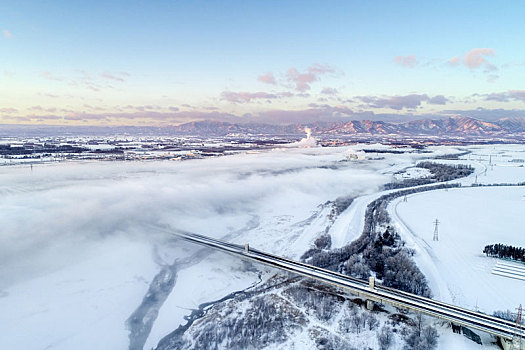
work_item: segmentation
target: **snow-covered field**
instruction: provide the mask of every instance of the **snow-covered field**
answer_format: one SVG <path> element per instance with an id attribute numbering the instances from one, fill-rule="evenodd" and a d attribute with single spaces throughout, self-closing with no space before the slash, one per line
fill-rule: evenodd
<path id="1" fill-rule="evenodd" d="M 151 282 L 163 265 L 180 265 L 173 290 L 161 307 L 146 344 L 149 348 L 184 321 L 183 317 L 199 305 L 251 285 L 259 280 L 257 273 L 240 269 L 239 263 L 228 256 L 211 252 L 204 258 L 198 254 L 200 248 L 173 239 L 155 226 L 171 227 L 200 233 L 241 243 L 247 242 L 261 249 L 298 258 L 325 228 L 329 207 L 324 204 L 341 196 L 355 197 L 373 192 L 390 178 L 375 171 L 387 167 L 387 161 L 363 162 L 339 162 L 345 158 L 345 148 L 314 148 L 310 149 L 281 149 L 265 152 L 174 163 L 164 162 L 71 162 L 37 165 L 32 170 L 26 165 L 0 167 L 0 323 L 0 348 L 49 349 L 111 349 L 127 347 L 128 335 L 125 322 L 142 301 Z M 412 156 L 400 157 L 409 163 Z"/>
<path id="2" fill-rule="evenodd" d="M 525 236 L 522 231 L 525 226 L 525 187 L 505 186 L 499 187 L 484 187 L 462 188 L 427 192 L 409 195 L 406 202 L 401 197 L 390 204 L 390 211 L 403 237 L 416 251 L 415 259 L 422 271 L 429 280 L 435 298 L 448 302 L 489 313 L 499 310 L 514 310 L 521 304 L 525 304 L 525 281 L 491 273 L 499 260 L 487 257 L 482 252 L 485 245 L 499 243 L 525 247 Z M 525 168 L 519 163 L 511 160 L 524 158 L 525 154 L 522 147 L 502 145 L 498 146 L 472 147 L 473 153 L 463 157 L 462 163 L 470 163 L 476 167 L 476 173 L 461 182 L 465 185 L 476 183 L 488 184 L 501 183 L 516 183 L 525 181 Z M 434 222 L 437 218 L 440 222 L 438 229 L 439 242 L 433 241 Z"/>
<path id="3" fill-rule="evenodd" d="M 434 297 L 441 300 L 472 309 L 478 309 L 489 314 L 496 310 L 516 309 L 520 303 L 525 303 L 524 297 L 525 283 L 521 281 L 492 274 L 492 269 L 499 260 L 485 256 L 482 252 L 485 245 L 499 243 L 525 247 L 525 237 L 522 233 L 525 222 L 523 215 L 525 211 L 525 202 L 521 200 L 525 189 L 513 187 L 482 187 L 478 188 L 465 188 L 436 191 L 409 196 L 406 203 L 401 199 L 392 204 L 394 217 L 398 219 L 404 239 L 418 250 L 415 258 L 423 273 L 429 278 Z M 439 241 L 433 241 L 434 226 L 433 221 L 437 218 L 440 222 L 438 229 Z"/>
<path id="4" fill-rule="evenodd" d="M 131 305 L 138 305 L 146 292 L 152 276 L 156 273 L 157 267 L 151 257 L 150 247 L 140 243 L 126 242 L 110 239 L 97 249 L 92 249 L 93 256 L 81 261 L 75 261 L 69 266 L 16 284 L 3 290 L 3 294 L 0 298 L 0 321 L 1 327 L 0 348 L 5 349 L 125 349 L 128 345 L 127 332 L 122 322 L 129 317 Z"/>
<path id="5" fill-rule="evenodd" d="M 360 235 L 367 203 L 381 195 L 380 186 L 392 180 L 395 174 L 413 166 L 418 160 L 456 150 L 449 147 L 434 147 L 432 153 L 366 154 L 369 159 L 349 160 L 349 154 L 364 148 L 386 150 L 386 145 L 356 145 L 351 148 L 287 148 L 180 162 L 68 162 L 36 165 L 32 170 L 25 164 L 0 167 L 0 325 L 0 348 L 41 349 L 120 349 L 129 347 L 129 330 L 126 321 L 141 304 L 146 306 L 144 321 L 153 320 L 151 330 L 146 331 L 145 348 L 152 348 L 166 335 L 185 322 L 184 318 L 200 305 L 250 287 L 270 275 L 271 271 L 259 266 L 248 266 L 229 256 L 204 249 L 175 239 L 168 233 L 170 228 L 182 229 L 252 246 L 262 250 L 298 259 L 328 227 L 335 247 L 343 246 Z M 510 173 L 514 180 L 521 170 L 518 163 L 512 163 L 495 148 L 492 160 L 503 159 L 484 174 L 487 161 L 477 155 L 470 160 L 449 162 L 469 162 L 477 167 L 478 181 L 500 182 L 500 172 Z M 154 308 L 148 290 L 160 270 L 170 268 L 174 275 L 160 282 L 169 290 Z M 349 208 L 335 218 L 332 214 L 332 201 L 340 197 L 355 198 Z M 513 192 L 506 195 L 492 195 L 491 200 L 509 200 L 519 195 Z M 445 239 L 447 226 L 444 213 L 438 215 Z M 490 265 L 487 274 L 510 283 L 524 282 L 490 274 Z M 401 178 L 420 176 L 421 172 L 408 170 Z M 402 215 L 402 205 L 412 205 L 415 197 L 397 208 Z M 466 296 L 461 302 L 474 305 Z M 522 157 L 520 149 L 516 147 L 512 151 Z M 476 188 L 480 193 L 493 188 Z M 472 176 L 464 182 L 471 183 L 476 179 Z M 470 250 L 479 254 L 477 245 Z M 508 224 L 509 231 L 518 227 Z M 440 195 L 434 191 L 425 195 Z"/>

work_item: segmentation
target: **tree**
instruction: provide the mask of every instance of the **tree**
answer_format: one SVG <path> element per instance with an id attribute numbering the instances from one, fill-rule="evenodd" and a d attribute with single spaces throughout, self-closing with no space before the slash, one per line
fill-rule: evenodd
<path id="1" fill-rule="evenodd" d="M 366 319 L 367 321 L 369 331 L 370 330 L 374 330 L 378 326 L 379 322 L 374 314 L 370 313 L 369 312 Z"/>
<path id="2" fill-rule="evenodd" d="M 406 339 L 404 350 L 432 350 L 436 348 L 438 335 L 437 331 L 431 326 L 427 326 L 420 332 L 417 328 L 412 331 Z"/>
<path id="3" fill-rule="evenodd" d="M 386 350 L 390 348 L 393 342 L 393 334 L 392 329 L 388 326 L 384 325 L 381 329 L 378 335 L 378 340 L 379 346 L 381 350 Z"/>
<path id="4" fill-rule="evenodd" d="M 357 334 L 359 334 L 361 330 L 362 326 L 362 316 L 359 314 L 355 314 L 353 318 L 352 319 L 353 328 Z"/>
<path id="5" fill-rule="evenodd" d="M 417 312 L 415 318 L 418 335 L 419 336 L 421 336 L 423 328 L 423 314 L 419 312 Z"/>
<path id="6" fill-rule="evenodd" d="M 429 348 L 430 349 L 434 349 L 437 345 L 437 343 L 438 333 L 436 329 L 430 326 L 428 326 L 424 328 L 422 336 Z"/>

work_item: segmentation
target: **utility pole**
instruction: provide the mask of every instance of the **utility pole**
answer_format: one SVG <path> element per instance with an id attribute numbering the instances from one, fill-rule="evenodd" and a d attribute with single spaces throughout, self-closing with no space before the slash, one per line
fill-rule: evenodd
<path id="1" fill-rule="evenodd" d="M 438 226 L 440 222 L 439 222 L 437 218 L 434 222 L 435 226 L 435 228 L 433 236 L 433 241 L 439 241 L 438 232 Z"/>

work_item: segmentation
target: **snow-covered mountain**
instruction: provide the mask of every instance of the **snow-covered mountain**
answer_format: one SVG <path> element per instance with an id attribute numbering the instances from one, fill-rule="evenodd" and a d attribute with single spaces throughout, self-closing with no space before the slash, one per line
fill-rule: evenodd
<path id="1" fill-rule="evenodd" d="M 11 125 L 0 125 L 0 137 L 22 136 L 29 137 L 33 136 L 68 135 L 154 135 L 158 136 L 167 135 L 202 136 L 269 135 L 304 135 L 304 127 L 309 127 L 314 135 L 350 135 L 377 136 L 386 135 L 409 136 L 496 136 L 504 138 L 508 136 L 521 136 L 525 134 L 525 117 L 519 118 L 504 118 L 491 122 L 473 118 L 456 116 L 447 118 L 435 119 L 421 119 L 404 122 L 399 122 L 375 120 L 343 120 L 335 122 L 322 122 L 289 124 L 283 125 L 247 122 L 230 122 L 210 120 L 194 121 L 183 124 L 159 127 L 149 126 L 140 127 L 134 126 L 96 127 L 88 126 Z"/>
<path id="2" fill-rule="evenodd" d="M 410 136 L 423 135 L 452 136 L 452 135 L 471 136 L 485 135 L 504 136 L 510 134 L 520 134 L 525 133 L 525 118 L 506 118 L 493 122 L 489 122 L 467 117 L 451 117 L 446 119 L 424 119 L 401 123 L 393 123 L 385 121 L 374 121 L 368 120 L 340 122 L 318 122 L 308 125 L 315 134 L 338 135 L 389 135 L 389 134 Z M 251 134 L 302 134 L 305 126 L 301 124 L 281 125 L 259 124 L 234 124 L 225 122 L 207 121 L 198 121 L 170 127 L 171 131 L 175 133 L 202 135 L 225 135 L 234 133 Z"/>

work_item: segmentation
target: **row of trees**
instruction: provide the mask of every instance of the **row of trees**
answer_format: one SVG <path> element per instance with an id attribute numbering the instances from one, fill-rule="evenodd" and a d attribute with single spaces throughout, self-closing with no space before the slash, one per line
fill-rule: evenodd
<path id="1" fill-rule="evenodd" d="M 516 183 L 495 183 L 491 184 L 473 183 L 472 186 L 475 187 L 485 187 L 504 186 L 506 187 L 511 186 L 525 186 L 525 182 L 520 182 Z"/>
<path id="2" fill-rule="evenodd" d="M 459 160 L 460 157 L 467 155 L 471 153 L 471 151 L 464 151 L 464 152 L 452 154 L 448 154 L 440 155 L 434 157 L 435 159 L 446 160 Z"/>
<path id="3" fill-rule="evenodd" d="M 406 179 L 402 181 L 389 183 L 384 186 L 385 189 L 397 189 L 417 186 L 434 183 L 454 180 L 472 174 L 475 170 L 469 165 L 464 165 L 460 164 L 456 165 L 450 165 L 426 161 L 425 162 L 421 162 L 416 165 L 417 167 L 427 169 L 431 174 L 431 176 L 420 178 L 414 178 Z"/>
<path id="4" fill-rule="evenodd" d="M 513 260 L 525 262 L 525 248 L 510 246 L 512 245 L 496 244 L 491 244 L 493 245 L 488 245 L 484 247 L 483 252 L 488 256 L 502 258 L 511 259 Z"/>
<path id="5" fill-rule="evenodd" d="M 327 250 L 328 245 L 323 243 L 328 240 L 324 237 L 302 256 L 302 260 L 314 265 L 350 275 L 357 278 L 367 279 L 373 271 L 378 279 L 383 279 L 384 285 L 425 296 L 430 296 L 430 291 L 426 279 L 410 258 L 411 252 L 405 248 L 397 233 L 389 226 L 391 220 L 387 211 L 388 204 L 392 199 L 419 192 L 458 187 L 460 184 L 441 184 L 432 186 L 406 189 L 384 195 L 369 204 L 366 211 L 364 229 L 360 237 L 344 247 L 337 249 Z M 378 233 L 379 228 L 383 228 L 384 232 Z M 320 250 L 321 246 L 326 248 Z"/>
<path id="6" fill-rule="evenodd" d="M 459 164 L 455 165 L 450 165 L 432 162 L 426 161 L 425 162 L 421 162 L 416 165 L 417 167 L 422 168 L 429 170 L 432 174 L 432 178 L 436 179 L 439 182 L 449 181 L 468 176 L 474 172 L 474 168 L 470 165 Z"/>

